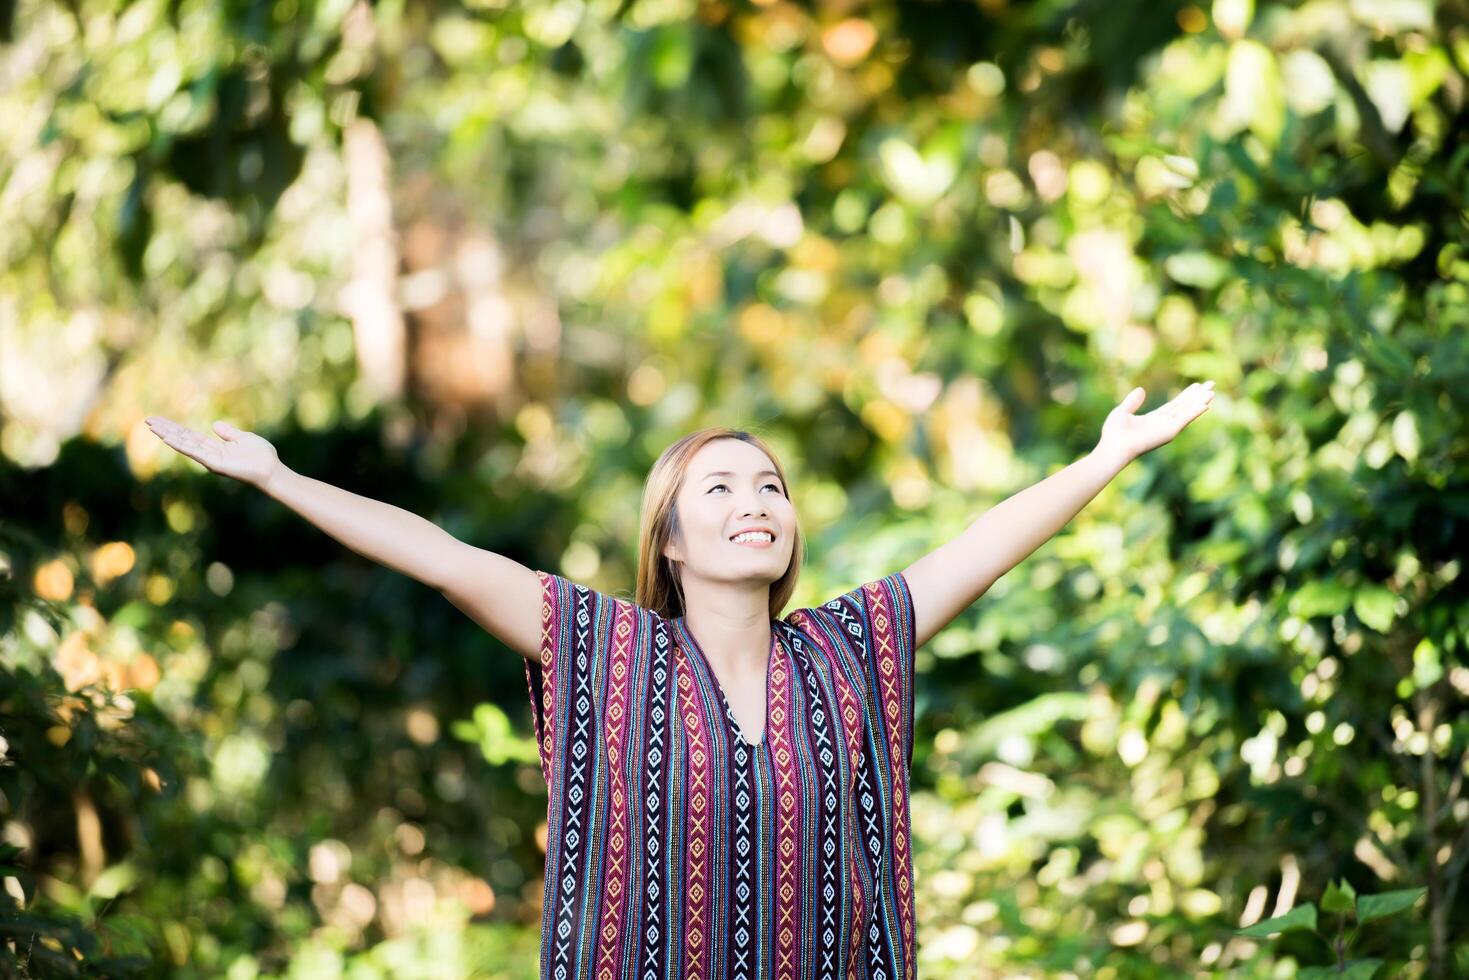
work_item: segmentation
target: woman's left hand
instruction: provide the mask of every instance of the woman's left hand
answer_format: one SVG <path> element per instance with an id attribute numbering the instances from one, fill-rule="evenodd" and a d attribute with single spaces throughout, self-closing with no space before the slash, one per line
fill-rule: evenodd
<path id="1" fill-rule="evenodd" d="M 1169 402 L 1142 416 L 1133 414 L 1146 397 L 1142 387 L 1134 388 L 1107 417 L 1095 452 L 1113 456 L 1125 463 L 1171 440 L 1186 426 L 1207 409 L 1214 396 L 1213 381 L 1192 384 Z"/>

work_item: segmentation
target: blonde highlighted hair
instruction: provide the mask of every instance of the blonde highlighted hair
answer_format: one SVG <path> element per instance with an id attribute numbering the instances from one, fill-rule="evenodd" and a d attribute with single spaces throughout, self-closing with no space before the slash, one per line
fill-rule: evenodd
<path id="1" fill-rule="evenodd" d="M 684 615 L 685 609 L 679 573 L 674 563 L 663 554 L 665 546 L 678 538 L 679 529 L 675 502 L 686 475 L 688 461 L 705 445 L 715 440 L 729 438 L 741 440 L 758 448 L 768 456 L 780 480 L 783 491 L 789 500 L 789 484 L 780 461 L 764 441 L 750 432 L 726 427 L 710 427 L 686 435 L 665 449 L 651 469 L 645 484 L 642 501 L 635 603 L 670 619 Z M 769 601 L 771 619 L 777 619 L 794 593 L 802 562 L 804 540 L 798 522 L 794 530 L 791 560 L 784 574 L 771 584 Z"/>

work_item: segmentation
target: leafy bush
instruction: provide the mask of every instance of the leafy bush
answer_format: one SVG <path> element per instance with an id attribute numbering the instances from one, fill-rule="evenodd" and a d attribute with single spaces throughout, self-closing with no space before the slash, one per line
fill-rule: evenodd
<path id="1" fill-rule="evenodd" d="M 1318 930 L 1318 912 L 1314 903 L 1299 905 L 1282 915 L 1259 922 L 1237 931 L 1237 935 L 1262 938 L 1295 931 L 1308 931 L 1326 945 L 1336 959 L 1332 966 L 1306 966 L 1295 975 L 1303 980 L 1323 980 L 1330 977 L 1344 977 L 1353 980 L 1371 980 L 1386 961 L 1381 958 L 1348 959 L 1348 949 L 1366 923 L 1398 914 L 1412 907 L 1427 891 L 1426 887 L 1396 890 L 1375 894 L 1357 895 L 1351 884 L 1344 879 L 1329 885 L 1322 899 L 1321 911 L 1338 916 L 1336 934 L 1330 937 Z M 1349 918 L 1355 921 L 1351 935 L 1344 934 Z M 1402 956 L 1395 962 L 1400 970 L 1409 958 Z"/>

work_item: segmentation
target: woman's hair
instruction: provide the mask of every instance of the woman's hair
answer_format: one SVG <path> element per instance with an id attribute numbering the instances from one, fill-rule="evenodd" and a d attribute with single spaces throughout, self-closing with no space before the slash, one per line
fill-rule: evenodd
<path id="1" fill-rule="evenodd" d="M 722 438 L 739 439 L 756 447 L 768 456 L 780 479 L 783 491 L 789 499 L 789 484 L 779 460 L 763 440 L 747 431 L 724 427 L 709 427 L 687 435 L 665 449 L 653 466 L 644 487 L 639 538 L 639 555 L 635 603 L 670 619 L 686 614 L 678 568 L 663 554 L 666 544 L 681 538 L 675 503 L 690 459 L 707 443 Z M 798 522 L 795 526 L 791 560 L 784 574 L 771 584 L 769 599 L 771 619 L 777 619 L 794 592 L 802 563 L 803 537 Z"/>

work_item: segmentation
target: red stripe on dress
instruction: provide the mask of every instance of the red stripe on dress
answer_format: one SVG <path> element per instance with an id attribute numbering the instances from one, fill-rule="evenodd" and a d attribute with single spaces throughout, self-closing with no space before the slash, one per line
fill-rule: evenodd
<path id="1" fill-rule="evenodd" d="M 851 685 L 841 657 L 826 645 L 827 634 L 818 624 L 811 622 L 805 614 L 796 613 L 790 621 L 811 637 L 827 659 L 837 694 L 839 719 L 848 756 L 848 770 L 846 840 L 851 897 L 851 912 L 846 977 L 855 980 L 866 971 L 861 959 L 866 921 L 866 893 L 860 862 L 867 860 L 858 823 L 860 812 L 857 801 L 857 772 L 861 762 L 863 721 L 861 707 Z"/>
<path id="2" fill-rule="evenodd" d="M 790 728 L 790 674 L 783 649 L 776 645 L 771 654 L 769 730 L 774 764 L 774 781 L 776 793 L 775 836 L 774 962 L 776 980 L 798 977 L 800 937 L 801 830 L 798 797 L 798 777 Z"/>
<path id="3" fill-rule="evenodd" d="M 603 896 L 598 934 L 599 948 L 594 976 L 599 980 L 616 980 L 622 973 L 621 955 L 631 856 L 629 852 L 629 810 L 624 762 L 632 651 L 636 630 L 636 606 L 619 604 L 613 627 L 613 639 L 606 718 L 606 755 L 609 778 L 610 828 L 605 854 Z"/>
<path id="4" fill-rule="evenodd" d="M 542 669 L 542 725 L 541 758 L 543 771 L 548 787 L 553 785 L 554 731 L 557 667 L 553 654 L 560 639 L 560 596 L 553 579 L 544 572 L 537 570 L 537 575 L 542 585 L 542 632 L 539 661 Z"/>
<path id="5" fill-rule="evenodd" d="M 898 894 L 898 907 L 904 955 L 904 975 L 910 980 L 914 977 L 913 936 L 914 918 L 907 817 L 906 785 L 902 726 L 904 715 L 900 669 L 897 658 L 895 620 L 884 583 L 878 582 L 866 587 L 868 602 L 871 609 L 883 712 L 887 727 L 893 806 L 894 869 Z"/>
<path id="6" fill-rule="evenodd" d="M 680 712 L 684 719 L 687 745 L 688 780 L 685 813 L 686 850 L 685 865 L 685 918 L 683 976 L 691 980 L 702 980 L 709 975 L 708 959 L 713 915 L 710 886 L 712 855 L 710 851 L 710 826 L 713 803 L 713 780 L 709 738 L 704 722 L 704 711 L 695 695 L 690 666 L 681 645 L 678 649 L 678 684 L 680 696 Z"/>

